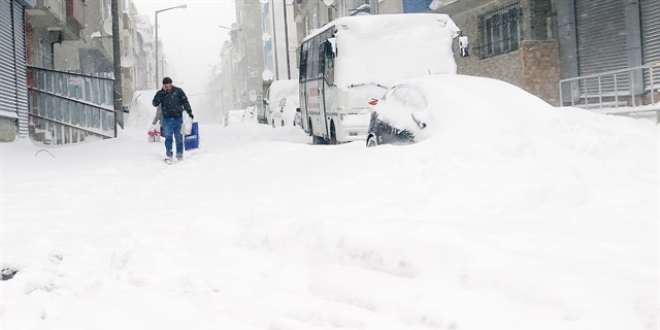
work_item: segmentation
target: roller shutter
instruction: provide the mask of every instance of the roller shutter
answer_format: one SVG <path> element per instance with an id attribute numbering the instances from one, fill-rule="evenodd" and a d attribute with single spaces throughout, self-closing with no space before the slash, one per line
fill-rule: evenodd
<path id="1" fill-rule="evenodd" d="M 25 35 L 25 25 L 24 6 L 15 1 L 9 0 L 0 0 L 0 116 L 13 118 L 17 118 L 19 123 L 19 134 L 23 137 L 27 136 L 28 132 L 28 116 L 26 48 Z"/>
<path id="2" fill-rule="evenodd" d="M 17 118 L 18 114 L 17 110 L 16 73 L 14 54 L 14 44 L 12 0 L 0 0 L 0 116 Z"/>
<path id="3" fill-rule="evenodd" d="M 16 72 L 15 82 L 16 86 L 17 114 L 18 112 L 19 135 L 23 138 L 28 137 L 28 109 L 27 66 L 25 26 L 25 11 L 24 7 L 16 2 L 14 2 L 13 7 L 14 39 L 15 68 Z"/>
<path id="4" fill-rule="evenodd" d="M 628 67 L 625 12 L 625 2 L 621 0 L 576 0 L 576 29 L 578 49 L 578 59 L 579 75 L 581 76 L 621 69 Z M 602 81 L 602 92 L 606 94 L 614 92 L 613 79 L 609 78 Z M 628 75 L 621 75 L 617 78 L 619 87 L 628 87 Z M 597 80 L 587 86 L 590 94 L 598 91 Z M 586 86 L 581 86 L 583 93 Z"/>
<path id="5" fill-rule="evenodd" d="M 660 0 L 641 0 L 640 4 L 642 36 L 642 53 L 644 65 L 645 64 L 660 62 Z M 660 68 L 656 68 L 654 71 L 654 83 L 656 88 L 660 88 Z M 645 85 L 647 89 L 650 89 L 650 75 L 648 70 L 645 70 Z"/>

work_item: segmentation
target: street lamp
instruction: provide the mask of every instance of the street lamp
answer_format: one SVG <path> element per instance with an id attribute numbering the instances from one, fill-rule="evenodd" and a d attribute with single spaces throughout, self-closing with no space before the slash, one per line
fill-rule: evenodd
<path id="1" fill-rule="evenodd" d="M 182 9 L 188 8 L 186 4 L 155 11 L 155 16 L 155 63 L 155 79 L 156 89 L 159 89 L 160 84 L 159 83 L 158 64 L 159 60 L 158 53 L 159 46 L 158 33 L 158 14 L 165 11 L 181 8 Z"/>

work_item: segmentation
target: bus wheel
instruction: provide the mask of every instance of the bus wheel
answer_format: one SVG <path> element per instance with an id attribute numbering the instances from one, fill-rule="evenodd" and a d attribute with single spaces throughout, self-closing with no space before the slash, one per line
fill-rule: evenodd
<path id="1" fill-rule="evenodd" d="M 333 121 L 331 121 L 330 128 L 330 144 L 338 144 L 336 133 L 336 129 Z"/>
<path id="2" fill-rule="evenodd" d="M 376 147 L 378 144 L 375 136 L 374 135 L 370 135 L 367 140 L 366 145 L 366 147 Z"/>

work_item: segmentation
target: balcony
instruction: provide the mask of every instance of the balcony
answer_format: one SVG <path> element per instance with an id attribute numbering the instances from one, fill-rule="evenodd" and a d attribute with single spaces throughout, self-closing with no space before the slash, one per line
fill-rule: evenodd
<path id="1" fill-rule="evenodd" d="M 60 32 L 54 41 L 59 41 L 56 39 L 67 40 L 80 40 L 79 33 L 83 26 L 73 22 L 69 23 L 69 3 L 72 0 L 37 0 L 35 7 L 26 9 L 29 24 L 36 30 L 42 29 L 52 32 Z M 84 13 L 82 0 L 75 0 L 72 2 L 78 2 L 83 18 Z M 71 5 L 72 8 L 76 6 Z M 81 21 L 84 23 L 84 19 Z"/>
<path id="2" fill-rule="evenodd" d="M 79 30 L 84 28 L 85 24 L 85 6 L 83 0 L 66 0 L 66 8 L 67 24 L 72 25 L 76 25 Z"/>

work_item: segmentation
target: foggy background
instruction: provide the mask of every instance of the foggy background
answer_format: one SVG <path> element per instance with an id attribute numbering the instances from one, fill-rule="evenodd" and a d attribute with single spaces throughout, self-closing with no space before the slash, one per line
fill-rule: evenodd
<path id="1" fill-rule="evenodd" d="M 140 15 L 149 15 L 151 23 L 155 25 L 155 11 L 184 4 L 188 5 L 186 9 L 175 9 L 163 12 L 158 15 L 159 23 L 159 37 L 163 43 L 163 50 L 169 67 L 165 74 L 173 79 L 173 84 L 184 89 L 190 100 L 196 119 L 202 122 L 210 120 L 213 109 L 207 106 L 205 102 L 209 92 L 216 90 L 215 86 L 208 86 L 213 70 L 212 66 L 220 63 L 220 53 L 223 42 L 229 39 L 228 30 L 217 27 L 221 25 L 229 27 L 236 19 L 234 0 L 134 0 Z"/>

